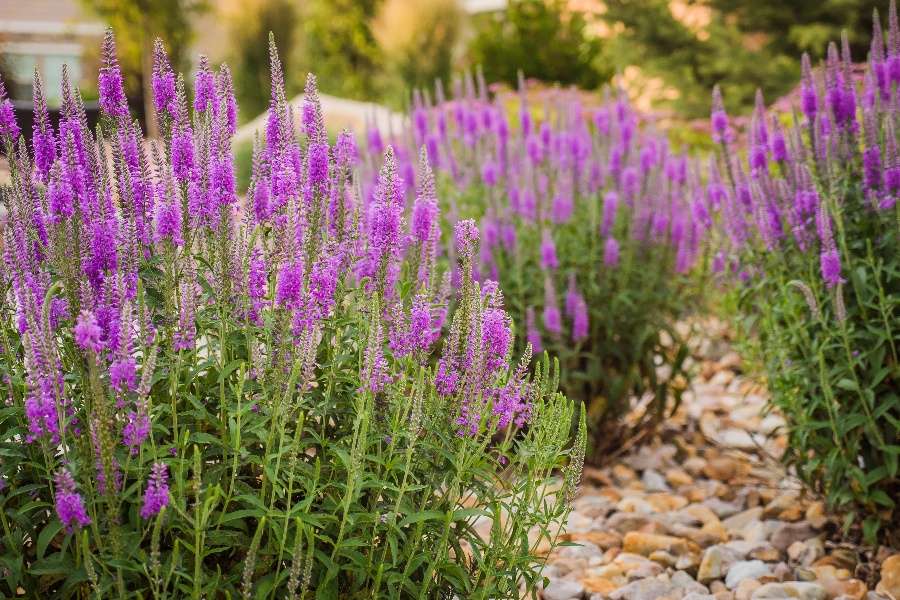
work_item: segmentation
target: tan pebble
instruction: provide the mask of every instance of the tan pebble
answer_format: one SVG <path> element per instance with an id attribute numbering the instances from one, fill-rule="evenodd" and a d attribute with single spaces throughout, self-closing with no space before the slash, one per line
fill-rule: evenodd
<path id="1" fill-rule="evenodd" d="M 605 595 L 609 594 L 615 591 L 619 587 L 612 581 L 604 577 L 596 576 L 589 576 L 581 580 L 581 582 L 587 592 L 592 593 L 597 593 Z"/>
<path id="2" fill-rule="evenodd" d="M 749 553 L 749 557 L 753 559 L 761 560 L 765 562 L 778 562 L 781 558 L 781 554 L 778 550 L 771 546 L 760 546 L 762 547 L 755 548 Z"/>
<path id="3" fill-rule="evenodd" d="M 612 469 L 612 477 L 617 481 L 622 484 L 634 481 L 637 477 L 635 471 L 625 465 L 617 464 Z"/>
<path id="4" fill-rule="evenodd" d="M 605 551 L 603 555 L 603 562 L 608 563 L 612 562 L 619 554 L 621 552 L 621 548 L 617 547 L 612 547 Z"/>
<path id="5" fill-rule="evenodd" d="M 597 493 L 600 496 L 602 496 L 614 502 L 621 501 L 622 495 L 619 491 L 612 487 L 607 486 L 599 489 Z"/>
<path id="6" fill-rule="evenodd" d="M 569 533 L 564 536 L 568 541 L 579 542 L 589 542 L 594 544 L 603 550 L 615 547 L 621 546 L 622 538 L 619 534 L 613 531 L 590 531 L 586 532 L 577 532 Z"/>
<path id="7" fill-rule="evenodd" d="M 854 552 L 842 549 L 836 549 L 832 554 L 823 557 L 816 560 L 812 563 L 812 567 L 830 565 L 839 568 L 847 569 L 851 571 L 855 569 L 858 561 Z"/>
<path id="8" fill-rule="evenodd" d="M 728 481 L 738 474 L 740 465 L 736 460 L 726 457 L 711 459 L 702 471 L 708 478 L 720 481 Z"/>
<path id="9" fill-rule="evenodd" d="M 748 508 L 752 508 L 760 506 L 761 504 L 765 504 L 765 501 L 757 490 L 750 490 L 746 497 L 746 505 Z"/>
<path id="10" fill-rule="evenodd" d="M 728 531 L 721 522 L 709 522 L 702 527 L 701 531 L 716 542 L 724 542 L 728 541 L 729 537 Z"/>
<path id="11" fill-rule="evenodd" d="M 707 497 L 706 491 L 700 488 L 692 488 L 687 492 L 686 497 L 690 502 L 695 503 L 703 502 Z"/>
<path id="12" fill-rule="evenodd" d="M 712 523 L 720 523 L 720 520 L 716 514 L 708 507 L 701 504 L 693 503 L 684 508 L 681 512 L 695 519 L 704 525 Z"/>
<path id="13" fill-rule="evenodd" d="M 735 600 L 750 600 L 754 591 L 763 585 L 757 580 L 748 578 L 740 581 L 735 591 Z"/>
<path id="14" fill-rule="evenodd" d="M 668 552 L 662 550 L 658 550 L 649 554 L 648 558 L 653 561 L 667 567 L 674 567 L 676 564 L 678 559 Z"/>
<path id="15" fill-rule="evenodd" d="M 701 474 L 707 465 L 707 460 L 697 456 L 693 456 L 684 461 L 683 466 L 686 471 L 695 477 Z"/>
<path id="16" fill-rule="evenodd" d="M 653 551 L 662 550 L 668 552 L 676 556 L 683 554 L 689 551 L 690 547 L 694 544 L 684 539 L 671 536 L 652 534 L 639 532 L 628 532 L 623 539 L 623 551 L 644 556 L 649 556 Z"/>
<path id="17" fill-rule="evenodd" d="M 876 589 L 878 592 L 892 596 L 895 598 L 900 598 L 900 554 L 896 554 L 886 559 L 882 564 L 880 574 L 881 578 Z"/>
<path id="18" fill-rule="evenodd" d="M 685 497 L 676 495 L 669 494 L 664 492 L 649 494 L 645 497 L 646 502 L 650 504 L 657 512 L 668 512 L 678 510 L 686 506 L 689 502 Z"/>
<path id="19" fill-rule="evenodd" d="M 665 478 L 669 484 L 676 488 L 685 485 L 689 485 L 693 483 L 693 479 L 685 470 L 678 468 L 671 468 L 665 472 Z"/>
<path id="20" fill-rule="evenodd" d="M 867 594 L 867 587 L 864 582 L 857 579 L 851 579 L 844 581 L 840 581 L 834 586 L 823 586 L 832 597 L 842 596 L 854 600 L 863 600 Z"/>
<path id="21" fill-rule="evenodd" d="M 723 591 L 717 592 L 713 594 L 716 600 L 735 600 L 735 594 L 730 591 Z"/>
<path id="22" fill-rule="evenodd" d="M 611 486 L 613 483 L 606 471 L 589 466 L 584 466 L 582 473 L 583 479 L 587 482 L 591 482 L 600 486 Z"/>
<path id="23" fill-rule="evenodd" d="M 798 504 L 781 512 L 778 516 L 779 519 L 784 521 L 793 522 L 799 521 L 800 519 L 804 517 L 804 512 Z"/>
<path id="24" fill-rule="evenodd" d="M 805 518 L 814 528 L 821 529 L 827 523 L 828 519 L 825 509 L 824 503 L 820 501 L 817 501 L 810 504 L 805 513 Z"/>

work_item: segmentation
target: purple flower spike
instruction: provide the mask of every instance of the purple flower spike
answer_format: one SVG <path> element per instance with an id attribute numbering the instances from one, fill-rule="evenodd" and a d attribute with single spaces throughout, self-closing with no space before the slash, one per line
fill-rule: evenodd
<path id="1" fill-rule="evenodd" d="M 113 117 L 128 117 L 129 113 L 126 96 L 124 91 L 122 77 L 116 53 L 115 40 L 113 32 L 111 28 L 106 31 L 102 47 L 102 66 L 99 73 L 98 85 L 100 106 L 107 115 Z"/>
<path id="2" fill-rule="evenodd" d="M 728 140 L 728 135 L 729 125 L 727 113 L 725 111 L 721 91 L 717 84 L 713 90 L 712 100 L 711 123 L 713 138 L 716 142 L 722 143 Z"/>
<path id="3" fill-rule="evenodd" d="M 177 113 L 176 88 L 176 79 L 169 62 L 162 40 L 158 38 L 154 42 L 152 85 L 154 105 L 158 118 L 162 118 L 163 114 L 168 114 L 170 118 L 174 118 Z"/>
<path id="4" fill-rule="evenodd" d="M 203 113 L 210 107 L 216 108 L 216 98 L 215 79 L 213 74 L 210 69 L 208 59 L 205 55 L 201 55 L 199 59 L 199 65 L 195 77 L 194 88 L 195 86 L 194 110 L 198 113 Z"/>
<path id="5" fill-rule="evenodd" d="M 813 78 L 810 57 L 805 52 L 802 56 L 802 74 L 801 97 L 801 108 L 804 114 L 810 122 L 814 122 L 818 111 L 818 96 L 815 83 Z"/>
<path id="6" fill-rule="evenodd" d="M 73 533 L 74 531 L 90 524 L 91 520 L 85 509 L 82 497 L 76 491 L 75 482 L 70 472 L 64 469 L 58 472 L 55 477 L 56 488 L 56 508 L 57 514 L 64 526 L 67 533 Z"/>
<path id="7" fill-rule="evenodd" d="M 144 496 L 143 505 L 140 511 L 140 516 L 144 519 L 149 519 L 156 515 L 170 503 L 170 495 L 168 483 L 168 475 L 166 465 L 161 463 L 155 463 L 151 468 L 151 473 L 149 478 Z"/>
<path id="8" fill-rule="evenodd" d="M 606 241 L 604 249 L 604 264 L 608 267 L 614 268 L 619 265 L 620 255 L 620 249 L 618 241 L 613 237 L 609 237 Z"/>
<path id="9" fill-rule="evenodd" d="M 81 311 L 74 329 L 75 341 L 82 348 L 96 353 L 102 349 L 102 344 L 101 339 L 102 331 L 93 312 L 87 311 Z"/>
<path id="10" fill-rule="evenodd" d="M 3 81 L 0 78 L 0 138 L 9 138 L 13 140 L 17 139 L 19 135 L 19 128 L 16 121 L 14 109 L 11 101 L 7 96 Z"/>
<path id="11" fill-rule="evenodd" d="M 558 268 L 559 264 L 555 244 L 552 236 L 548 230 L 544 230 L 540 250 L 540 267 L 546 271 L 552 271 Z"/>

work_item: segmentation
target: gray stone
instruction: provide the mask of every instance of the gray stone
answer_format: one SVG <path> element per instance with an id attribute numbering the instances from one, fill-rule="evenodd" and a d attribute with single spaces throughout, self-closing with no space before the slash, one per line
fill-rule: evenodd
<path id="1" fill-rule="evenodd" d="M 708 583 L 714 580 L 723 578 L 732 564 L 743 558 L 746 554 L 741 554 L 722 545 L 708 547 L 705 551 L 697 573 L 697 579 L 702 583 Z"/>
<path id="2" fill-rule="evenodd" d="M 706 500 L 701 503 L 709 508 L 721 519 L 730 517 L 739 513 L 742 507 L 738 503 L 727 502 L 715 497 Z"/>
<path id="3" fill-rule="evenodd" d="M 642 579 L 644 580 L 635 581 L 615 591 L 609 595 L 611 600 L 655 600 L 672 592 L 676 589 L 670 582 L 666 582 L 655 579 Z"/>
<path id="4" fill-rule="evenodd" d="M 795 523 L 783 523 L 776 527 L 770 538 L 771 544 L 780 551 L 786 551 L 791 544 L 797 541 L 804 541 L 816 536 L 816 531 L 808 522 L 802 521 Z"/>
<path id="5" fill-rule="evenodd" d="M 727 573 L 725 581 L 726 587 L 732 590 L 736 588 L 743 579 L 757 579 L 764 576 L 771 575 L 771 571 L 768 565 L 762 561 L 758 560 L 745 561 L 737 562 L 730 566 Z"/>
<path id="6" fill-rule="evenodd" d="M 686 593 L 707 594 L 709 593 L 708 588 L 694 580 L 687 572 L 679 570 L 674 573 L 671 577 L 671 582 L 679 589 Z"/>
<path id="7" fill-rule="evenodd" d="M 763 511 L 762 507 L 755 507 L 733 515 L 727 518 L 722 521 L 723 526 L 731 532 L 738 533 L 752 523 L 760 521 Z"/>
<path id="8" fill-rule="evenodd" d="M 552 579 L 543 592 L 543 598 L 546 600 L 565 600 L 580 599 L 584 593 L 584 587 L 580 582 L 569 579 Z"/>
<path id="9" fill-rule="evenodd" d="M 751 596 L 752 600 L 783 599 L 814 600 L 826 600 L 828 596 L 825 589 L 818 584 L 806 582 L 785 582 L 783 583 L 771 583 L 765 584 L 758 588 Z"/>
<path id="10" fill-rule="evenodd" d="M 660 473 L 652 469 L 648 469 L 643 472 L 642 481 L 647 492 L 667 492 L 671 490 L 664 476 Z"/>

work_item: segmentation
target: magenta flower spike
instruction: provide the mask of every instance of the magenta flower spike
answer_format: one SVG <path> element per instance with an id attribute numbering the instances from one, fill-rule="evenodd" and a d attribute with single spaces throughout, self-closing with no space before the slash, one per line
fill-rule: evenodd
<path id="1" fill-rule="evenodd" d="M 100 69 L 98 82 L 99 100 L 102 110 L 110 117 L 125 118 L 129 116 L 128 105 L 123 86 L 123 82 L 116 52 L 115 39 L 112 29 L 107 29 L 104 38 L 101 54 L 102 65 Z"/>

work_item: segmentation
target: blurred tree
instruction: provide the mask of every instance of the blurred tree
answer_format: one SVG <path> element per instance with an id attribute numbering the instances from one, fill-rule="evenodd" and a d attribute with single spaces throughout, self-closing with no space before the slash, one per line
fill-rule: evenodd
<path id="1" fill-rule="evenodd" d="M 384 89 L 393 92 L 396 97 L 390 99 L 396 104 L 408 98 L 410 90 L 416 88 L 430 88 L 436 79 L 449 80 L 452 73 L 454 55 L 462 30 L 464 13 L 456 0 L 385 0 L 376 17 L 372 27 L 375 38 L 384 53 L 390 77 L 401 80 L 401 85 L 383 85 Z"/>
<path id="2" fill-rule="evenodd" d="M 505 11 L 497 14 L 482 14 L 475 22 L 476 33 L 470 47 L 471 62 L 482 65 L 487 81 L 502 81 L 515 86 L 519 69 L 526 77 L 589 88 L 595 88 L 609 79 L 612 72 L 600 59 L 603 47 L 601 38 L 589 31 L 589 21 L 583 12 L 569 9 L 567 0 L 510 0 Z"/>
<path id="3" fill-rule="evenodd" d="M 357 99 L 372 99 L 379 92 L 377 82 L 382 63 L 381 51 L 372 34 L 371 23 L 377 12 L 381 0 L 308 0 L 302 4 L 300 34 L 297 41 L 297 68 L 317 74 L 320 89 L 324 92 Z M 304 78 L 300 78 L 300 86 Z"/>
<path id="4" fill-rule="evenodd" d="M 799 77 L 800 54 L 807 50 L 814 60 L 823 56 L 828 42 L 839 40 L 842 29 L 847 29 L 856 60 L 864 61 L 872 24 L 871 14 L 876 4 L 886 4 L 875 0 L 797 0 L 787 3 L 781 0 L 604 0 L 606 8 L 603 17 L 618 35 L 611 43 L 614 50 L 609 52 L 619 70 L 630 64 L 640 64 L 642 68 L 663 78 L 681 92 L 675 106 L 692 117 L 708 114 L 710 89 L 716 84 L 721 84 L 730 110 L 745 111 L 752 107 L 755 90 L 761 88 L 769 102 L 787 92 L 796 84 Z"/>
<path id="5" fill-rule="evenodd" d="M 160 36 L 165 42 L 170 59 L 176 72 L 186 68 L 187 50 L 193 34 L 191 20 L 195 15 L 208 7 L 208 0 L 81 0 L 85 6 L 103 18 L 115 31 L 119 58 L 125 79 L 126 93 L 131 96 L 141 95 L 149 133 L 155 134 L 150 86 L 152 70 L 152 50 L 154 40 Z"/>
<path id="6" fill-rule="evenodd" d="M 284 71 L 286 87 L 293 91 L 306 80 L 296 69 L 294 63 L 300 11 L 299 0 L 243 0 L 233 4 L 230 10 L 225 12 L 232 38 L 232 55 L 230 59 L 235 82 L 235 91 L 241 110 L 242 119 L 250 120 L 267 108 L 270 97 L 269 49 L 266 42 L 269 31 L 274 34 Z"/>

